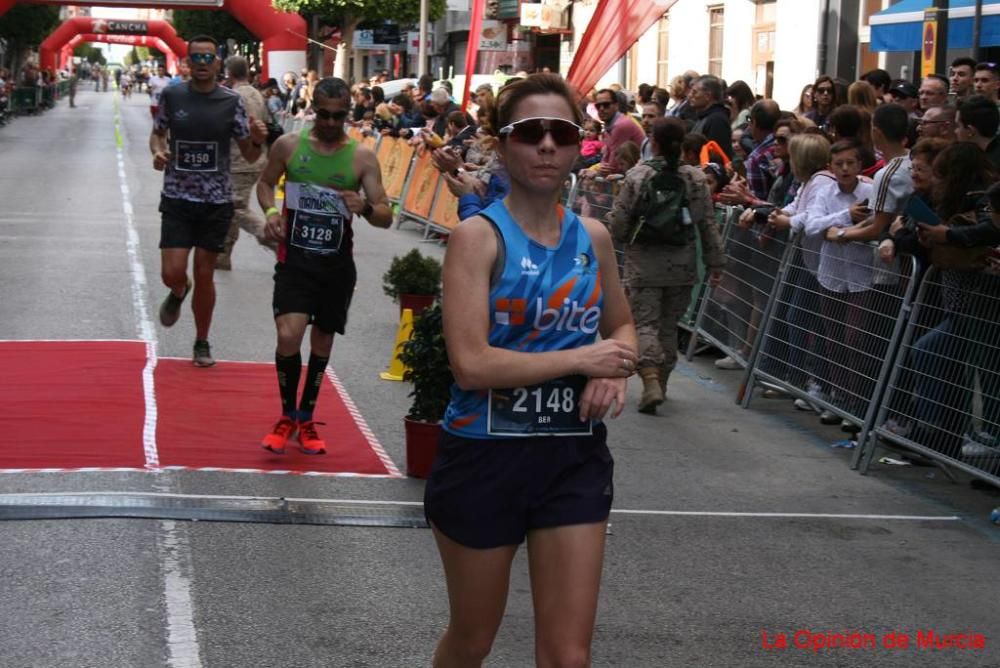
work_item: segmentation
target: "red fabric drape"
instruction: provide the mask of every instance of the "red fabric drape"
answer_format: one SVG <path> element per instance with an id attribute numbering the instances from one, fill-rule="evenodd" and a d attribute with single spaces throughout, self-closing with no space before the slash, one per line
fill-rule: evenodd
<path id="1" fill-rule="evenodd" d="M 566 80 L 579 91 L 585 93 L 592 89 L 599 79 L 618 61 L 649 27 L 653 25 L 677 0 L 599 0 L 599 3 L 578 47 Z M 657 82 L 663 86 L 667 82 Z"/>
<path id="2" fill-rule="evenodd" d="M 471 17 L 465 64 L 465 76 L 461 108 L 463 112 L 467 110 L 470 100 L 471 79 L 474 73 L 478 54 L 479 41 L 484 13 L 485 5 L 485 0 L 472 0 Z"/>

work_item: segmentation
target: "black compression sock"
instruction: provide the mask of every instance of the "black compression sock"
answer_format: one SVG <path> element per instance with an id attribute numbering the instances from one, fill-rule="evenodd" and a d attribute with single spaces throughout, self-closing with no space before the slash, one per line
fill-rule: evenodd
<path id="1" fill-rule="evenodd" d="M 325 372 L 326 367 L 328 363 L 328 358 L 319 357 L 312 353 L 310 356 L 304 389 L 299 406 L 299 416 L 301 421 L 307 421 L 311 420 L 319 391 Z"/>
<path id="2" fill-rule="evenodd" d="M 297 352 L 291 356 L 285 357 L 276 352 L 275 361 L 283 415 L 294 420 L 296 416 L 296 401 L 302 363 L 301 354 Z"/>

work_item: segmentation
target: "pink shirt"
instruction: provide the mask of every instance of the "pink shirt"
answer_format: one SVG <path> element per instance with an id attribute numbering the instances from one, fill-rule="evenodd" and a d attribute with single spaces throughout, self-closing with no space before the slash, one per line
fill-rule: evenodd
<path id="1" fill-rule="evenodd" d="M 614 118 L 610 131 L 606 130 L 604 134 L 605 146 L 602 156 L 601 165 L 610 167 L 612 173 L 622 173 L 623 171 L 614 156 L 620 146 L 629 141 L 635 143 L 637 147 L 641 147 L 645 134 L 638 123 L 630 117 L 619 112 Z"/>
<path id="2" fill-rule="evenodd" d="M 596 139 L 590 140 L 586 139 L 582 141 L 581 148 L 581 157 L 591 157 L 600 153 L 604 145 L 601 141 Z"/>

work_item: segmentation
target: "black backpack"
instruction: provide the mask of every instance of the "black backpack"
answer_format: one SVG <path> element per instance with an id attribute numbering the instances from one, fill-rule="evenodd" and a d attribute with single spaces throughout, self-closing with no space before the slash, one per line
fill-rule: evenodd
<path id="1" fill-rule="evenodd" d="M 642 183 L 634 210 L 635 226 L 629 242 L 644 245 L 661 245 L 684 246 L 694 241 L 695 234 L 690 215 L 686 193 L 686 185 L 675 166 L 670 166 L 661 158 L 655 158 L 644 163 L 654 169 L 654 173 Z"/>

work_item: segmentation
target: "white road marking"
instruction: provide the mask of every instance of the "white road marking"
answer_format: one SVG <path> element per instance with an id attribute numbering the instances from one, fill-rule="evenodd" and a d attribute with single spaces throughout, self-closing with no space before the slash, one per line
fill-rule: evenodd
<path id="1" fill-rule="evenodd" d="M 143 370 L 143 390 L 146 408 L 143 431 L 143 444 L 145 456 L 145 463 L 148 468 L 159 468 L 158 451 L 156 445 L 156 429 L 157 413 L 155 397 L 154 373 L 157 362 L 157 338 L 155 328 L 150 317 L 146 297 L 147 280 L 144 265 L 142 261 L 139 238 L 134 219 L 134 212 L 130 197 L 122 145 L 120 141 L 116 147 L 116 152 L 123 210 L 125 217 L 127 239 L 126 246 L 130 269 L 133 307 L 137 320 L 137 333 L 147 347 L 146 363 Z M 116 96 L 114 113 L 116 133 L 120 133 L 120 117 Z"/>
<path id="2" fill-rule="evenodd" d="M 199 646 L 194 620 L 191 579 L 192 566 L 189 547 L 183 530 L 172 520 L 161 521 L 162 534 L 157 543 L 162 565 L 166 614 L 167 665 L 171 668 L 202 668 Z M 157 338 L 146 298 L 147 280 L 141 254 L 139 236 L 136 228 L 125 166 L 118 95 L 114 99 L 114 116 L 118 170 L 127 235 L 127 249 L 130 271 L 133 303 L 139 337 L 146 345 L 146 362 L 143 372 L 143 389 L 146 408 L 143 431 L 143 444 L 147 469 L 159 469 L 159 461 L 156 440 L 157 413 L 154 380 L 154 372 L 157 361 Z"/>
<path id="3" fill-rule="evenodd" d="M 192 568 L 190 557 L 190 547 L 181 528 L 172 520 L 161 521 L 163 532 L 158 541 L 163 571 L 166 610 L 168 662 L 169 668 L 201 668 L 200 651 L 194 620 L 190 576 Z"/>

